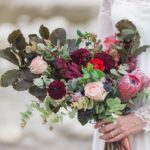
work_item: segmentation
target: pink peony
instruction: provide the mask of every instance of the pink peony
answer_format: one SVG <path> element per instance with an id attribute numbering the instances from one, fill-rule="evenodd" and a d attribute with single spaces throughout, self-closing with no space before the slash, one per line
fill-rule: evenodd
<path id="1" fill-rule="evenodd" d="M 140 78 L 141 82 L 141 86 L 140 90 L 144 90 L 143 89 L 148 87 L 150 84 L 150 78 L 144 74 L 141 70 L 137 69 L 135 70 L 132 72 L 131 71 L 132 74 L 138 76 L 136 77 Z"/>
<path id="2" fill-rule="evenodd" d="M 104 88 L 104 86 L 102 82 L 99 81 L 97 82 L 88 83 L 85 87 L 85 96 L 86 96 L 94 100 L 99 101 L 103 101 L 107 95 L 108 93 Z"/>
<path id="3" fill-rule="evenodd" d="M 111 36 L 106 38 L 105 37 L 104 44 L 107 49 L 111 49 L 111 48 L 113 44 L 117 44 L 118 42 L 118 40 L 116 40 L 116 36 Z"/>
<path id="4" fill-rule="evenodd" d="M 35 74 L 41 74 L 47 70 L 48 66 L 48 65 L 43 59 L 41 56 L 37 56 L 37 57 L 33 59 L 29 67 L 31 72 Z"/>
<path id="5" fill-rule="evenodd" d="M 123 102 L 126 102 L 135 96 L 136 96 L 136 95 L 139 91 L 141 87 L 141 80 L 136 76 L 132 74 L 128 74 L 124 76 L 123 76 L 120 80 L 118 84 L 118 88 L 117 86 L 118 92 L 120 97 Z"/>

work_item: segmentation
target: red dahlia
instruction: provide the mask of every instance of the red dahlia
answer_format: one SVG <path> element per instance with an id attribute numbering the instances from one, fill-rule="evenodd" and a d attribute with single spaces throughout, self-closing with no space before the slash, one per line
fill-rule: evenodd
<path id="1" fill-rule="evenodd" d="M 115 61 L 112 56 L 111 56 L 108 54 L 104 52 L 101 52 L 97 54 L 96 57 L 97 58 L 103 61 L 104 63 L 106 73 L 107 72 L 108 72 L 113 68 L 115 68 Z"/>
<path id="2" fill-rule="evenodd" d="M 86 64 L 90 57 L 91 57 L 91 53 L 86 49 L 80 48 L 82 49 L 78 49 L 72 52 L 70 56 L 71 56 L 71 58 L 73 61 L 74 62 L 79 65 L 81 65 Z"/>
<path id="3" fill-rule="evenodd" d="M 63 98 L 66 94 L 66 88 L 64 83 L 58 80 L 57 80 L 53 81 L 53 82 L 49 84 L 48 91 L 49 96 L 55 100 L 58 100 Z"/>
<path id="4" fill-rule="evenodd" d="M 93 68 L 99 70 L 104 71 L 105 69 L 104 62 L 101 60 L 97 58 L 94 58 L 90 60 L 89 63 L 91 63 L 93 66 Z"/>

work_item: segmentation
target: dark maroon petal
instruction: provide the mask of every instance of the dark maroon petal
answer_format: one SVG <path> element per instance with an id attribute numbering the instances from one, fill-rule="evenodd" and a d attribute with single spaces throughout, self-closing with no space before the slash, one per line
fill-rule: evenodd
<path id="1" fill-rule="evenodd" d="M 74 62 L 79 65 L 81 65 L 86 64 L 89 59 L 90 59 L 91 55 L 91 53 L 86 49 L 80 48 L 82 49 L 78 49 L 72 52 L 70 56 L 73 62 Z"/>
<path id="2" fill-rule="evenodd" d="M 107 71 L 108 73 L 111 69 L 117 67 L 115 65 L 115 61 L 112 56 L 111 56 L 108 54 L 104 52 L 101 52 L 97 54 L 96 57 L 97 58 L 101 59 L 104 63 L 106 73 Z"/>
<path id="3" fill-rule="evenodd" d="M 54 100 L 58 100 L 63 98 L 66 94 L 66 88 L 64 83 L 60 81 L 56 80 L 54 81 L 53 82 L 49 84 L 48 91 L 49 96 L 53 98 Z"/>

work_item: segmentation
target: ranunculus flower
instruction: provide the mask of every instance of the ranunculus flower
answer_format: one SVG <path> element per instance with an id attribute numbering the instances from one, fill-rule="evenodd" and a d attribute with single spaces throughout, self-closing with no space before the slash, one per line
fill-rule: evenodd
<path id="1" fill-rule="evenodd" d="M 89 63 L 91 63 L 93 66 L 93 68 L 99 70 L 104 71 L 105 69 L 104 62 L 101 60 L 97 58 L 94 58 L 90 60 Z"/>
<path id="2" fill-rule="evenodd" d="M 139 91 L 141 87 L 141 81 L 136 75 L 130 74 L 126 74 L 128 75 L 123 76 L 120 80 L 117 87 L 118 91 L 120 97 L 123 102 L 126 102 L 135 96 L 136 96 L 136 95 Z"/>
<path id="3" fill-rule="evenodd" d="M 84 89 L 85 91 L 85 96 L 87 96 L 87 97 L 92 99 L 96 101 L 103 101 L 106 97 L 108 93 L 104 88 L 103 83 L 99 81 L 97 82 L 92 82 L 87 84 Z"/>
<path id="4" fill-rule="evenodd" d="M 150 83 L 150 78 L 143 73 L 140 69 L 136 69 L 130 73 L 134 75 L 136 75 L 139 79 L 140 77 L 141 82 L 141 86 L 140 90 L 142 90 L 148 87 L 149 87 Z"/>
<path id="5" fill-rule="evenodd" d="M 101 52 L 97 54 L 96 57 L 97 58 L 103 61 L 104 63 L 106 73 L 107 72 L 108 72 L 112 69 L 116 67 L 115 65 L 115 61 L 112 56 L 111 56 L 108 54 L 104 52 Z"/>
<path id="6" fill-rule="evenodd" d="M 41 74 L 47 70 L 48 66 L 48 65 L 43 59 L 41 56 L 38 56 L 34 58 L 31 63 L 29 67 L 31 72 L 35 74 Z"/>
<path id="7" fill-rule="evenodd" d="M 81 65 L 86 64 L 89 59 L 90 59 L 91 55 L 91 53 L 86 49 L 80 48 L 82 49 L 78 49 L 72 52 L 70 56 L 73 61 L 74 62 L 79 65 Z"/>
<path id="8" fill-rule="evenodd" d="M 59 100 L 63 98 L 66 94 L 66 89 L 65 85 L 62 81 L 56 80 L 54 81 L 53 82 L 49 84 L 48 88 L 48 92 L 49 96 L 55 100 Z"/>
<path id="9" fill-rule="evenodd" d="M 105 37 L 104 44 L 107 49 L 111 49 L 111 48 L 113 44 L 117 44 L 118 42 L 118 40 L 116 40 L 116 36 L 111 36 L 106 38 Z"/>
<path id="10" fill-rule="evenodd" d="M 81 67 L 79 66 L 75 63 L 71 61 L 67 61 L 62 58 L 57 58 L 55 62 L 55 64 L 57 68 L 60 75 L 66 79 L 70 79 L 77 78 L 81 76 L 81 72 L 79 71 L 81 71 Z"/>

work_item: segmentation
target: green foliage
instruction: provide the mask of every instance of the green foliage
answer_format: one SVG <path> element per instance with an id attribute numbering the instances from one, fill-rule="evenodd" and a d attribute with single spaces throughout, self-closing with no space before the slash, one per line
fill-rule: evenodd
<path id="1" fill-rule="evenodd" d="M 41 40 L 36 34 L 30 34 L 29 36 L 28 34 L 29 40 L 30 43 L 34 42 L 38 43 L 42 41 Z"/>
<path id="2" fill-rule="evenodd" d="M 137 56 L 141 54 L 141 53 L 146 51 L 150 46 L 149 45 L 146 45 L 142 46 L 138 48 L 135 50 L 135 49 L 131 51 L 131 54 L 135 56 Z"/>
<path id="3" fill-rule="evenodd" d="M 20 71 L 15 69 L 11 70 L 10 70 L 3 74 L 1 78 L 0 83 L 2 87 L 7 87 L 11 85 L 18 79 L 20 75 Z"/>
<path id="4" fill-rule="evenodd" d="M 35 86 L 30 87 L 29 89 L 29 93 L 37 98 L 41 100 L 45 99 L 45 98 L 47 95 L 47 89 L 45 88 L 40 88 L 34 85 Z"/>
<path id="5" fill-rule="evenodd" d="M 25 127 L 32 116 L 33 115 L 33 111 L 36 110 L 39 112 L 40 112 L 41 116 L 42 119 L 44 124 L 47 123 L 47 120 L 50 114 L 50 112 L 49 112 L 43 107 L 41 107 L 39 103 L 35 101 L 31 101 L 33 102 L 31 104 L 27 106 L 27 110 L 24 112 L 22 112 L 20 113 L 21 117 L 21 127 L 24 128 Z"/>
<path id="6" fill-rule="evenodd" d="M 104 72 L 100 71 L 101 70 L 96 70 L 94 69 L 92 64 L 88 63 L 88 64 L 87 68 L 82 68 L 83 75 L 84 76 L 80 78 L 80 82 L 84 84 L 89 83 L 87 82 L 98 81 L 102 78 L 106 76 L 105 75 Z"/>
<path id="7" fill-rule="evenodd" d="M 48 40 L 49 39 L 50 33 L 48 29 L 48 28 L 43 25 L 41 25 L 39 31 L 40 34 L 42 38 Z"/>
<path id="8" fill-rule="evenodd" d="M 118 73 L 120 73 L 121 75 L 125 75 L 129 72 L 126 72 L 129 70 L 129 66 L 125 64 L 121 65 L 118 67 Z"/>
<path id="9" fill-rule="evenodd" d="M 54 80 L 50 78 L 49 79 L 47 75 L 43 75 L 39 78 L 35 78 L 33 82 L 35 86 L 39 87 L 40 88 L 47 88 L 49 84 Z M 49 72 L 48 71 L 48 73 L 49 73 Z"/>
<path id="10" fill-rule="evenodd" d="M 81 99 L 80 97 L 78 101 L 73 103 L 72 106 L 74 108 L 78 110 L 82 110 L 86 111 L 88 109 L 92 109 L 94 105 L 94 101 L 90 99 L 89 99 L 86 97 L 81 97 Z"/>
<path id="11" fill-rule="evenodd" d="M 29 89 L 33 84 L 33 79 L 36 78 L 36 75 L 32 74 L 29 69 L 22 69 L 24 70 L 20 70 L 20 74 L 19 78 L 15 81 L 16 82 L 12 84 L 14 89 L 18 91 L 23 91 Z"/>
<path id="12" fill-rule="evenodd" d="M 120 20 L 122 21 L 118 22 L 116 26 L 120 33 L 120 37 L 122 41 L 131 41 L 131 46 L 128 50 L 127 48 L 128 53 L 123 52 L 125 53 L 123 54 L 122 52 L 123 56 L 124 54 L 126 58 L 128 56 L 126 55 L 131 55 L 136 56 L 140 55 L 142 52 L 146 51 L 147 47 L 148 48 L 150 47 L 147 45 L 143 45 L 145 46 L 140 47 L 140 35 L 136 27 L 133 23 L 128 20 Z"/>
<path id="13" fill-rule="evenodd" d="M 107 102 L 100 102 L 96 104 L 95 103 L 96 113 L 96 121 L 98 120 L 102 120 L 104 119 L 112 121 L 114 121 L 114 119 L 117 119 L 113 117 L 123 114 L 122 113 L 122 111 L 125 109 L 126 105 L 121 103 L 121 100 L 118 97 L 114 98 L 109 98 L 105 101 Z"/>
<path id="14" fill-rule="evenodd" d="M 72 92 L 77 91 L 81 91 L 79 92 L 83 91 L 84 88 L 82 83 L 81 83 L 79 79 L 71 79 L 73 80 L 69 80 L 66 84 L 68 91 Z"/>
<path id="15" fill-rule="evenodd" d="M 72 109 L 72 110 L 68 112 L 68 116 L 72 119 L 74 119 L 77 113 L 77 110 L 76 109 Z"/>
<path id="16" fill-rule="evenodd" d="M 67 42 L 69 51 L 71 52 L 77 49 L 78 49 L 76 42 L 76 39 L 68 39 Z"/>
<path id="17" fill-rule="evenodd" d="M 14 46 L 19 50 L 24 50 L 26 46 L 26 42 L 24 37 L 20 30 L 18 29 L 19 30 L 15 30 L 10 34 L 9 34 L 8 38 L 8 42 Z"/>
<path id="18" fill-rule="evenodd" d="M 0 50 L 0 57 L 1 57 L 16 65 L 18 66 L 22 66 L 22 62 L 23 60 L 22 56 L 18 53 L 14 52 L 15 51 L 11 49 L 13 48 L 5 48 L 7 49 Z"/>
<path id="19" fill-rule="evenodd" d="M 51 33 L 50 38 L 51 43 L 56 46 L 58 45 L 59 47 L 59 45 L 62 46 L 66 43 L 66 31 L 64 30 L 65 29 L 59 28 L 55 30 Z"/>

